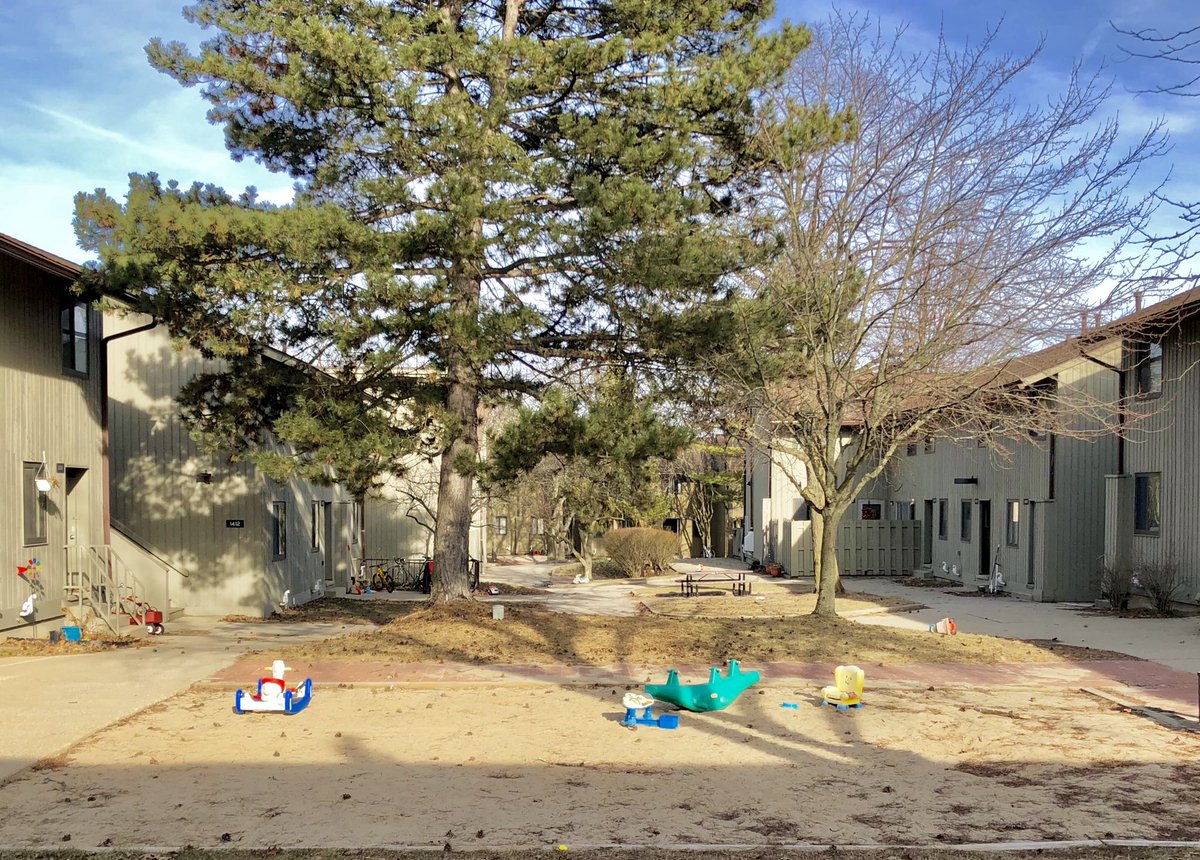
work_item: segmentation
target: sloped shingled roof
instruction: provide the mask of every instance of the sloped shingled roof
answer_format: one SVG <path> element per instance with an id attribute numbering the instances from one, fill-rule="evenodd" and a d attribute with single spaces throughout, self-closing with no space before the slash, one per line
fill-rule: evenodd
<path id="1" fill-rule="evenodd" d="M 0 253 L 4 254 L 57 277 L 73 281 L 81 274 L 82 266 L 5 234 L 0 232 Z"/>
<path id="2" fill-rule="evenodd" d="M 1089 354 L 1118 338 L 1156 336 L 1168 331 L 1184 319 L 1200 311 L 1200 286 L 1131 313 L 1062 342 L 1032 353 L 1016 357 L 1006 363 L 998 381 L 1005 382 L 1031 381 L 1050 375 L 1055 369 L 1072 360 Z"/>

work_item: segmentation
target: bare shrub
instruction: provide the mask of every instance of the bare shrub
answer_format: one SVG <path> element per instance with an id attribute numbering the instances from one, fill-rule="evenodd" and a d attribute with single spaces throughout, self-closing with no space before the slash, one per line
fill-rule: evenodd
<path id="1" fill-rule="evenodd" d="M 1133 580 L 1132 570 L 1128 567 L 1105 564 L 1101 577 L 1101 595 L 1109 600 L 1111 608 L 1114 612 L 1127 609 L 1132 588 Z"/>
<path id="2" fill-rule="evenodd" d="M 609 556 L 616 563 L 631 577 L 642 576 L 648 566 L 653 572 L 660 572 L 668 567 L 671 561 L 676 557 L 678 538 L 673 532 L 653 528 L 636 527 L 609 530 L 603 538 L 603 545 Z"/>
<path id="3" fill-rule="evenodd" d="M 1174 595 L 1182 585 L 1178 562 L 1173 558 L 1168 558 L 1160 562 L 1142 562 L 1138 567 L 1138 580 L 1157 612 L 1171 614 Z"/>

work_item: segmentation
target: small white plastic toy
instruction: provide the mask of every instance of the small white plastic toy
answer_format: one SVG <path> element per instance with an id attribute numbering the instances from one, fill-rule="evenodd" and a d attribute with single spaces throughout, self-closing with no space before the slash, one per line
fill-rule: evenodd
<path id="1" fill-rule="evenodd" d="M 234 711 L 239 714 L 254 711 L 294 714 L 300 712 L 310 703 L 312 694 L 312 679 L 306 679 L 301 689 L 287 688 L 284 679 L 285 672 L 289 670 L 283 660 L 275 660 L 269 668 L 272 677 L 258 679 L 257 694 L 247 694 L 241 689 L 236 690 Z"/>

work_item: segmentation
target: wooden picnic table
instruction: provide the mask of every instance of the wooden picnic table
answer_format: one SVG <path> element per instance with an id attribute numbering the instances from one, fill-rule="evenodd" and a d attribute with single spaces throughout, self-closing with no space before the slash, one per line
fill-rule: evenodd
<path id="1" fill-rule="evenodd" d="M 706 571 L 698 573 L 687 573 L 676 581 L 680 586 L 682 596 L 695 596 L 699 594 L 701 586 L 705 583 L 719 583 L 726 582 L 730 583 L 731 592 L 736 596 L 742 596 L 752 592 L 752 582 L 747 579 L 745 571 L 722 571 Z"/>

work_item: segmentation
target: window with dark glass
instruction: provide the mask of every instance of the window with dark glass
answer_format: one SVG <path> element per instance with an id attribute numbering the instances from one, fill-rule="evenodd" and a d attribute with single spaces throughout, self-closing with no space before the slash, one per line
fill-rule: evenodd
<path id="1" fill-rule="evenodd" d="M 972 512 L 973 502 L 970 500 L 960 500 L 960 538 L 962 542 L 970 542 L 972 539 Z"/>
<path id="2" fill-rule="evenodd" d="M 935 440 L 931 437 L 926 437 L 924 440 L 924 453 L 931 454 L 935 452 Z"/>
<path id="3" fill-rule="evenodd" d="M 1015 499 L 1011 499 L 1006 501 L 1006 544 L 1009 546 L 1018 546 L 1019 540 L 1020 501 Z"/>
<path id="4" fill-rule="evenodd" d="M 910 442 L 906 444 L 906 456 L 911 457 L 916 456 L 918 451 L 918 447 L 916 443 Z"/>
<path id="5" fill-rule="evenodd" d="M 47 543 L 46 522 L 46 494 L 37 489 L 36 482 L 43 464 L 25 462 L 23 466 L 22 481 L 23 518 L 24 526 L 24 546 L 43 545 Z"/>
<path id="6" fill-rule="evenodd" d="M 286 558 L 287 552 L 286 513 L 287 507 L 286 502 L 277 501 L 272 503 L 272 524 L 273 558 L 277 560 Z"/>
<path id="7" fill-rule="evenodd" d="M 90 306 L 84 302 L 75 302 L 65 306 L 61 312 L 61 333 L 64 370 L 82 374 L 88 374 L 88 357 L 90 314 Z"/>
<path id="8" fill-rule="evenodd" d="M 1161 525 L 1161 510 L 1160 506 L 1161 490 L 1161 473 L 1140 473 L 1135 475 L 1135 492 L 1134 497 L 1135 531 L 1142 534 L 1159 534 Z"/>
<path id="9" fill-rule="evenodd" d="M 1130 350 L 1130 366 L 1132 370 L 1133 394 L 1137 396 L 1149 396 L 1161 393 L 1162 387 L 1162 370 L 1163 356 L 1161 344 L 1153 342 L 1141 342 L 1133 345 Z"/>
<path id="10" fill-rule="evenodd" d="M 938 500 L 938 539 L 943 540 L 947 540 L 947 518 L 948 500 L 943 498 Z"/>

